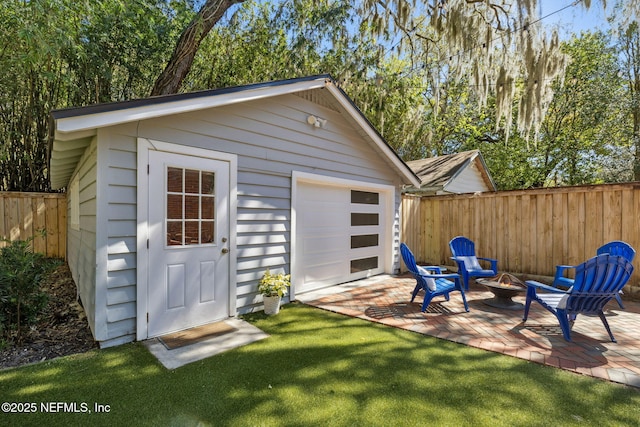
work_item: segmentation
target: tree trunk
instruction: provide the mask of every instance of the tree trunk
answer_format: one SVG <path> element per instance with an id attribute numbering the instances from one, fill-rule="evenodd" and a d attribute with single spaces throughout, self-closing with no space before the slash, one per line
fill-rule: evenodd
<path id="1" fill-rule="evenodd" d="M 167 65 L 156 81 L 150 96 L 173 94 L 177 93 L 184 79 L 190 71 L 195 55 L 202 41 L 213 27 L 230 7 L 237 3 L 241 3 L 245 0 L 207 0 L 198 13 L 183 32 Z"/>

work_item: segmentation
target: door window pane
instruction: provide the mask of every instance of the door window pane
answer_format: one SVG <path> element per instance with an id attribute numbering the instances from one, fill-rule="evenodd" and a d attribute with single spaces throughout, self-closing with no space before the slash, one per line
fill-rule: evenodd
<path id="1" fill-rule="evenodd" d="M 184 245 L 196 245 L 200 243 L 199 238 L 199 223 L 196 221 L 185 222 L 185 238 Z"/>
<path id="2" fill-rule="evenodd" d="M 200 193 L 200 171 L 187 169 L 185 172 L 185 193 Z"/>
<path id="3" fill-rule="evenodd" d="M 202 197 L 201 216 L 202 219 L 214 219 L 214 205 L 215 199 L 212 197 Z"/>
<path id="4" fill-rule="evenodd" d="M 214 193 L 215 175 L 213 172 L 207 172 L 203 171 L 202 174 L 202 187 L 201 194 L 205 195 L 213 195 Z"/>
<path id="5" fill-rule="evenodd" d="M 209 243 L 213 243 L 214 241 L 214 222 L 212 221 L 203 221 L 201 224 L 201 243 L 204 244 Z"/>
<path id="6" fill-rule="evenodd" d="M 167 221 L 167 246 L 179 246 L 183 244 L 182 238 L 183 236 L 182 225 L 182 221 Z"/>
<path id="7" fill-rule="evenodd" d="M 182 195 L 168 194 L 167 197 L 167 219 L 183 219 L 183 202 L 182 204 L 183 197 Z"/>
<path id="8" fill-rule="evenodd" d="M 185 213 L 184 217 L 187 219 L 197 219 L 200 217 L 199 206 L 200 196 L 194 196 L 188 195 L 190 196 L 185 196 Z"/>
<path id="9" fill-rule="evenodd" d="M 191 169 L 185 169 L 174 167 L 167 167 L 166 172 L 167 183 L 166 208 L 166 238 L 167 246 L 182 246 L 215 243 L 215 173 L 211 171 L 203 171 Z"/>
<path id="10" fill-rule="evenodd" d="M 183 187 L 182 185 L 183 181 L 183 170 L 178 168 L 169 167 L 167 173 L 167 188 L 169 192 L 183 192 Z"/>

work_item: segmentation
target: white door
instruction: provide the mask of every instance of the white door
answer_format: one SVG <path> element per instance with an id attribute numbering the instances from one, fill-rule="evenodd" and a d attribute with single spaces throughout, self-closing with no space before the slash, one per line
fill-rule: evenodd
<path id="1" fill-rule="evenodd" d="M 228 258 L 229 218 L 229 162 L 150 150 L 149 155 L 149 217 L 148 336 L 152 337 L 212 322 L 229 316 L 229 263 Z"/>
<path id="2" fill-rule="evenodd" d="M 385 210 L 387 193 L 374 189 L 357 189 L 350 187 L 328 185 L 312 182 L 299 182 L 297 187 L 296 240 L 296 263 L 294 279 L 295 291 L 299 293 L 346 282 L 382 273 L 385 266 L 387 217 Z"/>

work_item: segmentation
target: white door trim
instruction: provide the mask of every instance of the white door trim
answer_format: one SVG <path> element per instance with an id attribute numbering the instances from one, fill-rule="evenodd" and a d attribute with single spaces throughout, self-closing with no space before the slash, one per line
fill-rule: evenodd
<path id="1" fill-rule="evenodd" d="M 147 321 L 148 305 L 148 283 L 149 251 L 147 247 L 147 241 L 149 237 L 148 226 L 148 218 L 149 208 L 148 201 L 149 185 L 147 172 L 149 151 L 153 150 L 225 161 L 229 163 L 229 247 L 229 316 L 235 316 L 237 312 L 236 302 L 237 276 L 236 234 L 237 214 L 237 155 L 199 148 L 186 146 L 143 138 L 137 138 L 137 274 L 137 308 L 136 339 L 140 341 L 149 337 Z"/>
<path id="2" fill-rule="evenodd" d="M 305 266 L 299 265 L 297 257 L 297 213 L 299 206 L 298 193 L 298 187 L 299 183 L 311 183 L 357 190 L 370 191 L 375 191 L 386 194 L 384 210 L 385 214 L 384 234 L 380 237 L 382 238 L 381 244 L 384 249 L 384 255 L 383 264 L 384 272 L 389 274 L 393 273 L 394 259 L 394 252 L 393 241 L 394 231 L 393 229 L 395 221 L 394 209 L 396 190 L 395 186 L 333 177 L 297 171 L 292 171 L 291 211 L 291 278 L 290 299 L 295 301 L 296 284 L 300 284 L 296 276 L 300 276 L 299 270 Z"/>

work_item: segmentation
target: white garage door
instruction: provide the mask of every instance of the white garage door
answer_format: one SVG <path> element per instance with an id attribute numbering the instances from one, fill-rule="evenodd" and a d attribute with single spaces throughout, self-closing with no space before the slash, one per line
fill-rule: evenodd
<path id="1" fill-rule="evenodd" d="M 296 200 L 295 264 L 293 278 L 296 293 L 304 292 L 383 273 L 385 269 L 385 255 L 387 251 L 387 235 L 389 220 L 386 207 L 389 194 L 380 190 L 359 187 L 353 188 L 309 182 L 298 182 Z"/>

